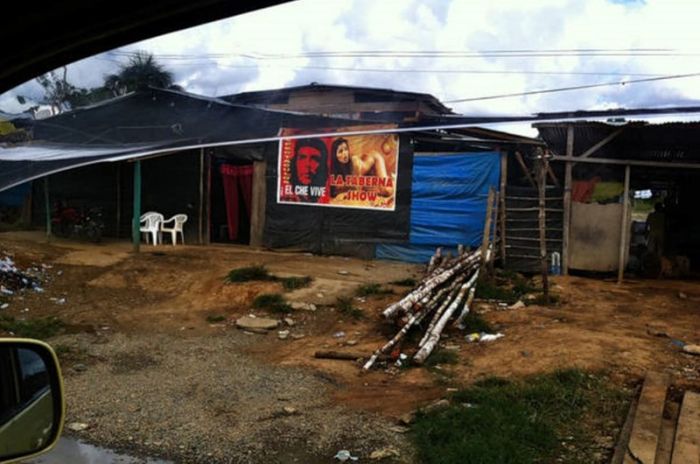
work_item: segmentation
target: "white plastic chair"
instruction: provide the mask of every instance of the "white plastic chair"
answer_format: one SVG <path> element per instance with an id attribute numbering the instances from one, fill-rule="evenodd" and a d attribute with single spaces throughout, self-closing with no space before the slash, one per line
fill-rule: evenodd
<path id="1" fill-rule="evenodd" d="M 161 232 L 170 233 L 173 246 L 176 246 L 177 237 L 178 232 L 181 238 L 182 243 L 184 246 L 184 237 L 183 226 L 188 218 L 186 214 L 176 214 L 168 220 L 161 222 L 160 229 Z M 170 223 L 174 224 L 170 227 L 166 227 L 165 225 Z"/>
<path id="2" fill-rule="evenodd" d="M 151 211 L 143 214 L 140 218 L 140 232 L 146 234 L 146 243 L 149 243 L 149 234 L 152 238 L 152 242 L 154 246 L 161 242 L 162 244 L 161 231 L 161 225 L 164 220 L 164 216 L 159 213 Z"/>

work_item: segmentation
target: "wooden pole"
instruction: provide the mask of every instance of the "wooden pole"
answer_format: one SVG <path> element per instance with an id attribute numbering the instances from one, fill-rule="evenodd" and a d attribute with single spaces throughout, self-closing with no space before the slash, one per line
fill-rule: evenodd
<path id="1" fill-rule="evenodd" d="M 543 291 L 545 304 L 549 305 L 549 293 L 548 278 L 547 259 L 546 236 L 546 221 L 545 198 L 547 171 L 547 159 L 544 151 L 538 149 L 538 163 L 537 163 L 539 207 L 538 220 L 539 218 L 539 238 L 540 258 L 542 281 Z"/>
<path id="2" fill-rule="evenodd" d="M 573 163 L 568 160 L 565 165 L 564 193 L 563 198 L 563 218 L 562 253 L 562 275 L 568 275 L 569 269 L 569 259 L 570 255 L 569 250 L 570 230 L 572 199 L 571 200 L 572 183 L 572 175 Z M 569 125 L 567 129 L 566 156 L 573 157 L 574 141 L 574 129 L 573 125 Z"/>
<path id="3" fill-rule="evenodd" d="M 51 212 L 50 200 L 49 187 L 49 179 L 47 175 L 44 179 L 44 195 L 45 209 L 46 229 L 46 233 L 47 241 L 50 241 L 52 233 Z"/>
<path id="4" fill-rule="evenodd" d="M 624 190 L 623 197 L 623 205 L 621 221 L 620 244 L 619 250 L 618 271 L 618 277 L 617 282 L 622 283 L 624 276 L 625 259 L 627 248 L 627 234 L 629 227 L 627 220 L 627 216 L 629 208 L 629 194 L 630 172 L 630 167 L 628 164 L 625 168 Z"/>
<path id="5" fill-rule="evenodd" d="M 116 199 L 116 236 L 118 239 L 120 235 L 121 217 L 121 163 L 116 163 Z"/>
<path id="6" fill-rule="evenodd" d="M 141 205 L 141 181 L 142 183 L 141 174 L 141 160 L 134 161 L 133 190 L 133 206 L 132 229 L 132 237 L 133 251 L 137 253 L 140 251 L 140 227 Z"/>
<path id="7" fill-rule="evenodd" d="M 493 211 L 492 220 L 492 232 L 491 230 L 492 243 L 491 258 L 488 263 L 488 267 L 489 275 L 494 275 L 494 269 L 496 250 L 496 244 L 498 231 L 499 215 L 499 192 L 494 189 L 493 205 L 492 207 Z"/>
<path id="8" fill-rule="evenodd" d="M 206 189 L 205 205 L 206 211 L 204 229 L 205 233 L 204 242 L 208 246 L 211 241 L 211 198 L 212 176 L 212 157 L 211 153 L 206 153 L 205 158 L 206 180 L 205 191 Z"/>
<path id="9" fill-rule="evenodd" d="M 200 155 L 199 159 L 200 163 L 199 190 L 199 207 L 198 230 L 198 243 L 203 246 L 204 242 L 203 238 L 204 204 L 204 193 L 205 173 L 204 148 L 200 148 Z"/>
<path id="10" fill-rule="evenodd" d="M 482 239 L 481 250 L 482 264 L 481 268 L 483 269 L 487 263 L 489 259 L 489 249 L 491 226 L 492 215 L 492 211 L 494 196 L 494 191 L 493 187 L 490 187 L 487 199 L 487 206 Z"/>
<path id="11" fill-rule="evenodd" d="M 500 193 L 499 197 L 500 201 L 500 213 L 499 217 L 500 227 L 500 253 L 502 266 L 505 267 L 506 259 L 506 193 L 507 181 L 508 159 L 508 154 L 501 152 L 501 168 L 500 189 Z"/>

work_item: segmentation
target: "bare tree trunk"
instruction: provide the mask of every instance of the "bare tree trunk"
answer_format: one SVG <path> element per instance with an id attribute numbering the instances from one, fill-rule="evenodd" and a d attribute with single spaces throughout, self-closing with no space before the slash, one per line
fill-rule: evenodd
<path id="1" fill-rule="evenodd" d="M 449 319 L 459 306 L 460 303 L 463 299 L 468 289 L 467 283 L 466 283 L 461 286 L 460 290 L 455 299 L 446 310 L 438 322 L 432 330 L 426 342 L 419 350 L 416 354 L 413 359 L 417 364 L 422 364 L 433 351 L 439 340 L 441 334 Z"/>
<path id="2" fill-rule="evenodd" d="M 481 255 L 480 249 L 471 254 L 464 260 L 459 262 L 453 267 L 432 276 L 419 287 L 407 295 L 400 301 L 391 305 L 383 311 L 384 317 L 389 318 L 395 317 L 397 313 L 401 312 L 408 313 L 412 307 L 426 296 L 430 294 L 436 287 L 442 284 L 451 278 L 465 267 L 469 266 L 480 259 Z"/>
<path id="3" fill-rule="evenodd" d="M 470 308 L 474 298 L 476 289 L 476 282 L 478 279 L 478 270 L 468 283 L 470 284 L 469 295 L 461 313 L 455 321 L 454 326 L 462 329 L 464 328 L 463 323 L 464 320 L 470 312 Z"/>
<path id="4" fill-rule="evenodd" d="M 427 313 L 426 310 L 413 315 L 397 334 L 388 342 L 383 346 L 377 350 L 376 350 L 363 367 L 364 371 L 370 369 L 379 356 L 385 353 L 398 343 L 414 325 L 420 322 Z"/>

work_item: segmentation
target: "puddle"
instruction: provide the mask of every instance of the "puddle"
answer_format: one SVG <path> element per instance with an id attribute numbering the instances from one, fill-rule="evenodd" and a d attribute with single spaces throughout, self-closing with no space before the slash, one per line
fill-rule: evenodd
<path id="1" fill-rule="evenodd" d="M 46 454 L 29 461 L 24 461 L 24 464 L 64 464 L 68 463 L 75 464 L 174 464 L 170 461 L 166 461 L 148 458 L 144 459 L 116 453 L 116 452 L 103 448 L 98 447 L 76 440 L 69 438 L 61 438 L 54 449 L 50 452 Z"/>

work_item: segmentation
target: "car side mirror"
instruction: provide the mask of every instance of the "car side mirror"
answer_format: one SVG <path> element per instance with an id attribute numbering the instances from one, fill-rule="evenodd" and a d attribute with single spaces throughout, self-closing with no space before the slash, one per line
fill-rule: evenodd
<path id="1" fill-rule="evenodd" d="M 55 445 L 61 433 L 65 415 L 65 405 L 61 373 L 57 357 L 49 345 L 36 340 L 13 338 L 0 338 L 0 463 L 4 464 L 32 457 L 47 451 Z"/>

